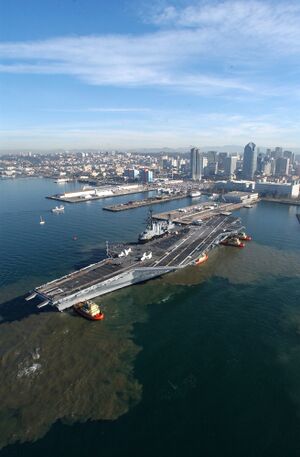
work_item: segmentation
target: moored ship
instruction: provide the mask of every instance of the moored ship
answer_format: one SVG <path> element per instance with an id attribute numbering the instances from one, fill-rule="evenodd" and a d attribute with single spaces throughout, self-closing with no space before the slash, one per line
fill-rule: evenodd
<path id="1" fill-rule="evenodd" d="M 104 319 L 104 315 L 100 309 L 99 305 L 89 300 L 85 300 L 87 301 L 81 302 L 79 303 L 74 305 L 74 309 L 77 313 L 90 320 L 102 320 Z"/>
<path id="2" fill-rule="evenodd" d="M 60 213 L 64 212 L 64 206 L 62 205 L 58 206 L 55 206 L 57 207 L 51 209 L 51 212 L 56 213 Z"/>
<path id="3" fill-rule="evenodd" d="M 191 198 L 197 198 L 201 196 L 201 192 L 199 191 L 191 191 L 189 195 Z"/>
<path id="4" fill-rule="evenodd" d="M 54 182 L 56 183 L 60 183 L 58 184 L 62 183 L 66 183 L 70 181 L 70 179 L 68 178 L 56 178 L 58 179 Z"/>
<path id="5" fill-rule="evenodd" d="M 175 224 L 170 221 L 171 220 L 165 221 L 159 221 L 153 220 L 152 213 L 150 209 L 147 222 L 147 226 L 145 230 L 141 234 L 140 232 L 139 239 L 138 237 L 140 243 L 145 243 L 153 239 L 161 237 L 164 235 L 168 234 L 171 230 L 175 228 Z"/>
<path id="6" fill-rule="evenodd" d="M 176 229 L 149 240 L 146 251 L 143 242 L 133 243 L 126 246 L 119 243 L 107 245 L 106 258 L 88 266 L 42 285 L 32 290 L 26 300 L 38 298 L 41 302 L 36 306 L 40 309 L 47 305 L 53 306 L 62 311 L 75 305 L 75 310 L 80 314 L 89 319 L 98 320 L 102 318 L 99 308 L 91 312 L 86 302 L 102 295 L 176 271 L 191 265 L 200 264 L 206 260 L 206 254 L 224 240 L 235 236 L 243 230 L 239 218 L 217 214 L 201 226 L 187 225 L 179 225 Z M 237 241 L 228 241 L 223 244 L 244 246 L 238 238 Z"/>

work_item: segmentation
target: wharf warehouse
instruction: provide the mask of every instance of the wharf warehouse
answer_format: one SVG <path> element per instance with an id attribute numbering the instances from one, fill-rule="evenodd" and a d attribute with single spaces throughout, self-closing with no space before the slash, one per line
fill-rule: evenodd
<path id="1" fill-rule="evenodd" d="M 92 188 L 74 192 L 68 192 L 60 195 L 61 199 L 68 198 L 82 198 L 99 197 L 113 196 L 116 193 L 124 191 L 128 191 L 130 192 L 135 190 L 136 189 L 137 190 L 141 187 L 137 184 L 135 185 L 118 186 L 110 187 L 100 187 Z"/>
<path id="2" fill-rule="evenodd" d="M 269 196 L 291 198 L 298 198 L 300 190 L 300 184 L 299 180 L 294 180 L 291 182 L 274 182 L 263 180 L 257 181 L 259 182 L 242 180 L 238 181 L 233 180 L 231 181 L 217 181 L 215 184 L 215 190 L 222 191 L 232 192 L 232 191 L 252 193 L 254 191 L 260 195 L 258 196 Z"/>
<path id="3" fill-rule="evenodd" d="M 262 196 L 266 195 L 268 196 L 273 195 L 271 196 L 281 197 L 294 198 L 298 198 L 299 194 L 300 187 L 299 180 L 297 180 L 290 183 L 263 182 L 257 182 L 255 188 L 256 191 Z"/>
<path id="4" fill-rule="evenodd" d="M 246 204 L 253 203 L 258 200 L 258 193 L 251 193 L 235 191 L 233 191 L 227 193 L 223 195 L 223 199 L 228 203 L 242 203 Z"/>

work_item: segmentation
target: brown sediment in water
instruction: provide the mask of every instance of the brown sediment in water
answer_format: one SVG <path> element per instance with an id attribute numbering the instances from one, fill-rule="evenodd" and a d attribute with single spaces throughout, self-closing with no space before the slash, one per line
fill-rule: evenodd
<path id="1" fill-rule="evenodd" d="M 298 252 L 288 251 L 284 251 L 271 247 L 251 242 L 246 244 L 245 249 L 238 249 L 227 247 L 221 247 L 211 252 L 208 261 L 202 265 L 189 267 L 167 276 L 161 278 L 161 282 L 177 285 L 191 285 L 198 284 L 205 281 L 214 276 L 226 278 L 230 282 L 234 284 L 252 283 L 259 281 L 264 281 L 265 277 L 279 277 L 300 276 L 300 261 Z"/>
<path id="2" fill-rule="evenodd" d="M 131 323 L 110 328 L 103 322 L 90 322 L 69 313 L 45 313 L 41 315 L 34 315 L 18 322 L 2 324 L 0 340 L 1 355 L 0 388 L 1 405 L 0 426 L 1 432 L 0 447 L 17 441 L 21 442 L 35 440 L 43 436 L 54 422 L 60 419 L 67 422 L 107 419 L 112 420 L 127 412 L 129 408 L 140 400 L 143 388 L 133 376 L 133 362 L 140 349 L 131 339 Z"/>
<path id="3" fill-rule="evenodd" d="M 250 283 L 264 280 L 268 277 L 300 276 L 300 264 L 298 254 L 291 251 L 283 251 L 251 242 L 242 250 L 223 247 L 210 253 L 208 262 L 200 266 L 190 267 L 145 284 L 131 287 L 99 298 L 99 302 L 104 302 L 105 322 L 89 322 L 70 313 L 46 313 L 30 316 L 24 320 L 1 324 L 0 345 L 0 391 L 1 403 L 0 426 L 1 431 L 0 447 L 19 441 L 31 441 L 42 437 L 57 420 L 73 423 L 77 421 L 115 419 L 124 414 L 141 399 L 142 387 L 135 378 L 133 372 L 134 362 L 140 349 L 132 340 L 132 328 L 134 323 L 144 321 L 146 317 L 146 306 L 166 300 L 182 290 L 181 286 L 196 285 L 218 275 L 233 283 Z M 282 360 L 298 360 L 300 352 L 296 348 L 293 354 L 282 352 Z"/>

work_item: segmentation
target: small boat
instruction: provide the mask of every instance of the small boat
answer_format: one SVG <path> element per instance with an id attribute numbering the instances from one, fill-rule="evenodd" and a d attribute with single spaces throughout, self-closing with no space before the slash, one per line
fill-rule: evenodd
<path id="1" fill-rule="evenodd" d="M 40 216 L 40 223 L 39 221 L 40 225 L 44 225 L 45 224 L 45 220 L 41 217 L 43 216 Z"/>
<path id="2" fill-rule="evenodd" d="M 55 206 L 57 207 L 51 209 L 51 212 L 56 213 L 60 213 L 64 212 L 64 206 L 62 205 L 58 206 Z"/>
<path id="3" fill-rule="evenodd" d="M 73 307 L 76 312 L 86 318 L 90 320 L 102 320 L 104 319 L 104 315 L 101 311 L 99 305 L 91 301 L 87 300 L 86 301 L 75 304 Z"/>
<path id="4" fill-rule="evenodd" d="M 198 265 L 199 265 L 207 261 L 208 259 L 208 255 L 205 253 L 203 253 L 200 257 L 195 260 L 195 264 Z"/>
<path id="5" fill-rule="evenodd" d="M 199 191 L 194 191 L 190 192 L 189 196 L 192 198 L 196 198 L 201 196 L 201 192 Z"/>
<path id="6" fill-rule="evenodd" d="M 242 242 L 240 240 L 237 236 L 234 237 L 230 237 L 220 242 L 222 243 L 219 243 L 225 246 L 231 246 L 235 247 L 244 248 L 245 244 Z"/>
<path id="7" fill-rule="evenodd" d="M 253 208 L 253 205 L 249 204 L 246 204 L 242 206 L 245 208 L 249 208 L 247 209 Z"/>
<path id="8" fill-rule="evenodd" d="M 58 178 L 55 182 L 56 183 L 60 183 L 58 184 L 69 182 L 69 179 L 67 178 Z"/>
<path id="9" fill-rule="evenodd" d="M 252 239 L 252 237 L 248 235 L 244 232 L 240 232 L 239 234 L 238 232 L 238 236 L 239 240 L 246 241 L 251 241 Z"/>

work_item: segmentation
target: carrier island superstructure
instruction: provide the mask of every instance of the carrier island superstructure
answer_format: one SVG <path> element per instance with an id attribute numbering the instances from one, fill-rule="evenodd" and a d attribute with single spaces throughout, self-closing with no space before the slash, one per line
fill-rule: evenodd
<path id="1" fill-rule="evenodd" d="M 145 244 L 137 243 L 110 246 L 105 259 L 62 277 L 35 288 L 26 299 L 39 298 L 38 308 L 48 305 L 55 307 L 61 312 L 81 301 L 91 299 L 128 286 L 146 281 L 194 264 L 201 255 L 206 254 L 228 236 L 238 233 L 242 228 L 240 220 L 229 213 L 217 213 L 199 225 L 180 225 Z"/>

